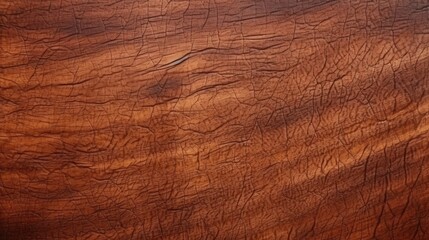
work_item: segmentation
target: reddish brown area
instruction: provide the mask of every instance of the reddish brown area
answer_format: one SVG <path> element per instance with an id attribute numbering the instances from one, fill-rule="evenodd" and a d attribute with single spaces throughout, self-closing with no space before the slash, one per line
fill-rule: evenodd
<path id="1" fill-rule="evenodd" d="M 46 1 L 2 0 L 0 4 L 0 239 L 352 239 L 429 239 L 429 5 L 426 1 L 396 0 L 354 1 L 289 0 L 117 1 Z"/>

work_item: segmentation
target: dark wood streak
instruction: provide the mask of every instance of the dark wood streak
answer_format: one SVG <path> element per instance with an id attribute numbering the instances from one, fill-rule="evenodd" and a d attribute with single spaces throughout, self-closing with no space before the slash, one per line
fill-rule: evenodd
<path id="1" fill-rule="evenodd" d="M 426 239 L 429 225 L 428 151 L 429 127 L 429 5 L 423 1 L 288 0 L 122 1 L 39 1 L 3 0 L 0 6 L 0 239 L 363 239 Z"/>

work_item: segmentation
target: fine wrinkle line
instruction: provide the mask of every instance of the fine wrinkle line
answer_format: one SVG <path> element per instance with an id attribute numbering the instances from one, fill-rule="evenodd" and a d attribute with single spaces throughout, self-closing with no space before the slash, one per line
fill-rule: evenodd
<path id="1" fill-rule="evenodd" d="M 174 67 L 179 65 L 186 61 L 190 58 L 190 54 L 192 53 L 188 53 L 179 58 L 167 64 L 162 67 L 161 68 L 161 69 Z"/>

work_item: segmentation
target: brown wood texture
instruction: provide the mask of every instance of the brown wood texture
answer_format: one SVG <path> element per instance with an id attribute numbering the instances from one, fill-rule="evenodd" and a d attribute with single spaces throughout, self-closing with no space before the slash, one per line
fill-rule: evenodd
<path id="1" fill-rule="evenodd" d="M 117 1 L 101 0 L 43 1 L 1 0 L 0 8 L 0 239 L 429 239 L 429 2 L 420 0 L 239 0 L 181 0 Z"/>

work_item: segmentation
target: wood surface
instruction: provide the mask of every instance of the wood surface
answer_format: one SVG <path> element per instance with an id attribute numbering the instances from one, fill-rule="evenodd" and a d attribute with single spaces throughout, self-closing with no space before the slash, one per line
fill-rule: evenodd
<path id="1" fill-rule="evenodd" d="M 138 1 L 82 0 L 46 1 L 0 0 L 0 239 L 429 239 L 429 3 L 425 0 L 155 0 Z"/>

